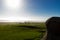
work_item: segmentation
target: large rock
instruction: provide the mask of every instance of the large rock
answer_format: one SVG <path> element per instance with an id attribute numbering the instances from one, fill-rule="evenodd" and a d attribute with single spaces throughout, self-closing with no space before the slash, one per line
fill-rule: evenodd
<path id="1" fill-rule="evenodd" d="M 47 31 L 45 37 L 46 38 L 42 40 L 60 40 L 60 17 L 52 17 L 50 18 L 46 21 L 46 25 Z"/>

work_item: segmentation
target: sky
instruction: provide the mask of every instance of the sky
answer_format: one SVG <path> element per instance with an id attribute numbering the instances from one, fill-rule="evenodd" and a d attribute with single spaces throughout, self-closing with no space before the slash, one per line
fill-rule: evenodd
<path id="1" fill-rule="evenodd" d="M 4 20 L 13 21 L 21 21 L 19 22 L 30 21 L 40 22 L 44 22 L 49 18 L 55 16 L 59 16 L 60 18 L 60 0 L 0 0 L 0 20 Z"/>

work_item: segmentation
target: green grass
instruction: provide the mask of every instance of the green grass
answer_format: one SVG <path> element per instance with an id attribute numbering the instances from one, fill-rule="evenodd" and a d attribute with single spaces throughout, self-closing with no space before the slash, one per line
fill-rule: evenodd
<path id="1" fill-rule="evenodd" d="M 40 24 L 36 23 L 28 23 L 30 24 L 26 23 L 28 24 L 22 23 L 24 24 L 13 24 L 15 25 L 9 24 L 1 24 L 0 27 L 0 40 L 39 40 L 43 37 L 43 33 L 45 32 L 41 32 L 39 31 L 44 29 L 45 31 L 46 27 L 45 29 L 45 24 L 43 23 L 38 23 Z M 39 28 L 40 29 L 36 29 L 32 28 L 34 29 L 31 28 L 21 27 L 26 25 L 31 26 L 35 26 Z"/>

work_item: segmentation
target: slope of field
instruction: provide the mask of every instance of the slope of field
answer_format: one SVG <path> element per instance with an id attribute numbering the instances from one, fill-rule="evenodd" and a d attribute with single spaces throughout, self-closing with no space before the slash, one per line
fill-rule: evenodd
<path id="1" fill-rule="evenodd" d="M 43 23 L 22 23 L 10 24 L 7 23 L 5 24 L 6 23 L 2 24 L 4 23 L 0 24 L 0 40 L 40 40 L 42 38 L 46 28 L 45 29 L 45 24 Z"/>

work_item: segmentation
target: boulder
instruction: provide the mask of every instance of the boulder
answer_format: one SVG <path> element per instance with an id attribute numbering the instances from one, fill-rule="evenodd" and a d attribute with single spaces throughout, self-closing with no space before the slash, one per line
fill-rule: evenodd
<path id="1" fill-rule="evenodd" d="M 53 17 L 49 18 L 46 22 L 46 25 L 47 31 L 45 35 L 42 39 L 45 40 L 60 40 L 60 17 Z"/>

